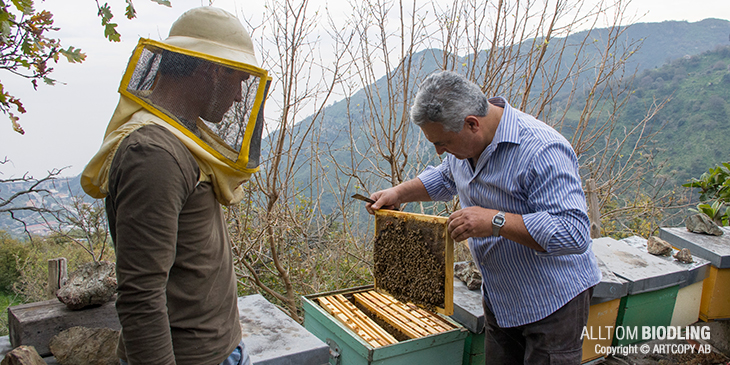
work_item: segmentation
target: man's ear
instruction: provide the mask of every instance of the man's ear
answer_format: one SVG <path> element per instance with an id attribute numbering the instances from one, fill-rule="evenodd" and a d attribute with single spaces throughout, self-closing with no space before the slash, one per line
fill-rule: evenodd
<path id="1" fill-rule="evenodd" d="M 483 127 L 480 122 L 479 118 L 475 116 L 471 115 L 470 115 L 465 118 L 465 128 L 469 128 L 468 129 L 473 132 L 477 132 L 479 129 Z"/>

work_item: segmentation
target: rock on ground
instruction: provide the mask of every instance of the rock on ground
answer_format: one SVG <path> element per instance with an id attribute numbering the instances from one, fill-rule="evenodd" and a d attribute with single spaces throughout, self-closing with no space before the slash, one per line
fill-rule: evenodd
<path id="1" fill-rule="evenodd" d="M 2 362 L 0 362 L 1 365 L 46 365 L 46 363 L 36 351 L 33 346 L 19 346 L 6 354 Z"/>
<path id="2" fill-rule="evenodd" d="M 105 328 L 72 327 L 64 331 L 53 337 L 48 345 L 58 364 L 63 365 L 117 365 L 120 363 L 116 353 L 117 343 L 119 338 L 120 332 Z"/>
<path id="3" fill-rule="evenodd" d="M 687 248 L 682 248 L 681 250 L 676 253 L 673 257 L 679 261 L 685 263 L 692 263 L 693 259 L 689 249 Z"/>
<path id="4" fill-rule="evenodd" d="M 670 256 L 672 252 L 672 247 L 669 243 L 662 239 L 656 236 L 651 236 L 647 241 L 647 249 L 648 253 L 655 255 L 662 256 Z"/>
<path id="5" fill-rule="evenodd" d="M 455 264 L 455 274 L 458 278 L 464 282 L 469 290 L 474 290 L 480 287 L 482 282 L 481 274 L 479 270 L 476 266 L 473 261 L 464 262 Z"/>

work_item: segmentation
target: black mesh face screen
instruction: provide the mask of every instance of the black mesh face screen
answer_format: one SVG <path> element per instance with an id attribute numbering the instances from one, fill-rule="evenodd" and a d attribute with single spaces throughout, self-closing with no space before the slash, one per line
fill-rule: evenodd
<path id="1" fill-rule="evenodd" d="M 268 89 L 268 81 L 249 69 L 233 67 L 205 59 L 156 47 L 152 45 L 145 45 L 140 54 L 127 84 L 123 89 L 147 105 L 163 113 L 208 146 L 222 155 L 232 164 L 245 163 L 245 168 L 255 168 L 259 166 L 261 138 L 263 127 L 263 100 Z M 247 161 L 239 161 L 242 156 Z"/>
<path id="2" fill-rule="evenodd" d="M 259 166 L 260 162 L 261 142 L 264 122 L 264 108 L 266 102 L 262 102 L 256 120 L 249 147 L 249 159 L 247 167 L 250 168 L 255 168 Z M 271 80 L 267 80 L 264 95 L 264 101 L 268 95 Z"/>

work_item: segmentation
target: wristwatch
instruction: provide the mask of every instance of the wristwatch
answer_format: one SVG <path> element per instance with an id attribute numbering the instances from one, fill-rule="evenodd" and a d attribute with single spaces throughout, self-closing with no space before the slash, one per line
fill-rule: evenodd
<path id="1" fill-rule="evenodd" d="M 493 230 L 492 235 L 494 237 L 498 237 L 499 235 L 500 228 L 504 226 L 505 222 L 505 212 L 501 211 L 499 211 L 492 219 L 492 226 Z"/>

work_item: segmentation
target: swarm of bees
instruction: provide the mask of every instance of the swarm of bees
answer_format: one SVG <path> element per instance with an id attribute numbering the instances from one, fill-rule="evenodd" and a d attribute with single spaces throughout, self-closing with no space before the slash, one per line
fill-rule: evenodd
<path id="1" fill-rule="evenodd" d="M 411 302 L 422 306 L 428 310 L 434 311 L 437 306 L 444 307 L 444 286 L 445 266 L 443 257 L 434 254 L 431 249 L 432 243 L 428 242 L 428 237 L 434 237 L 433 232 L 428 232 L 429 226 L 412 222 L 408 227 L 405 219 L 394 219 L 386 222 L 377 233 L 374 249 L 374 273 L 377 287 L 384 290 L 397 299 L 403 302 Z"/>

